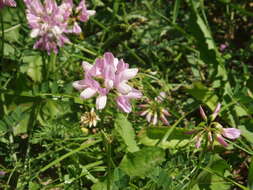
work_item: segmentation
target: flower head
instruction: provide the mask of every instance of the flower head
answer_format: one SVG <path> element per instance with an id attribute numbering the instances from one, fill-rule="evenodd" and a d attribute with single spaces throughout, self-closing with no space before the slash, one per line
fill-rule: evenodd
<path id="1" fill-rule="evenodd" d="M 93 107 L 90 112 L 85 112 L 81 117 L 81 122 L 80 120 L 81 126 L 85 126 L 88 125 L 90 127 L 94 126 L 94 128 L 97 124 L 97 121 L 101 120 L 100 119 L 96 113 L 95 112 Z"/>
<path id="2" fill-rule="evenodd" d="M 218 103 L 213 113 L 211 114 L 209 118 L 207 117 L 205 112 L 201 106 L 200 107 L 200 113 L 201 117 L 205 120 L 205 122 L 201 122 L 198 126 L 196 130 L 190 132 L 187 134 L 196 134 L 195 138 L 194 136 L 196 142 L 195 147 L 198 148 L 201 146 L 201 141 L 205 138 L 211 147 L 215 141 L 213 140 L 217 140 L 222 146 L 227 147 L 228 143 L 224 140 L 227 139 L 225 138 L 233 140 L 239 138 L 240 134 L 241 134 L 240 130 L 239 130 L 235 128 L 225 128 L 219 123 L 215 121 L 216 118 L 219 113 L 221 108 L 221 104 L 219 103 Z"/>
<path id="3" fill-rule="evenodd" d="M 50 54 L 51 50 L 56 53 L 58 52 L 58 47 L 62 47 L 66 43 L 70 42 L 65 34 L 72 33 L 76 34 L 81 33 L 81 29 L 77 22 L 75 18 L 72 18 L 72 14 L 74 5 L 72 0 L 64 0 L 61 5 L 58 6 L 55 0 L 45 0 L 43 5 L 40 0 L 24 0 L 25 4 L 27 8 L 26 11 L 26 15 L 30 28 L 32 28 L 31 35 L 32 38 L 39 38 L 34 45 L 34 48 L 45 50 Z"/>
<path id="4" fill-rule="evenodd" d="M 16 3 L 15 0 L 0 0 L 0 9 L 6 6 L 12 7 L 16 7 Z"/>
<path id="5" fill-rule="evenodd" d="M 145 116 L 147 121 L 150 123 L 154 124 L 152 125 L 157 125 L 159 120 L 161 120 L 162 121 L 164 125 L 169 125 L 169 123 L 166 117 L 171 115 L 170 114 L 165 107 L 164 109 L 164 104 L 163 104 L 166 97 L 167 96 L 165 92 L 160 92 L 160 93 L 156 98 L 155 96 L 154 101 L 148 100 L 149 101 L 145 104 L 142 104 L 138 106 L 144 110 L 140 112 L 141 117 L 142 116 Z"/>
<path id="6" fill-rule="evenodd" d="M 143 95 L 139 91 L 127 84 L 128 80 L 132 78 L 137 74 L 138 70 L 134 69 L 128 69 L 129 65 L 123 62 L 123 60 L 119 60 L 113 56 L 113 54 L 109 52 L 106 52 L 103 57 L 95 60 L 95 64 L 93 65 L 83 61 L 84 76 L 83 80 L 73 82 L 73 87 L 81 91 L 80 98 L 87 99 L 97 95 L 96 102 L 96 108 L 100 110 L 104 109 L 106 105 L 107 99 L 107 95 L 113 88 L 117 96 L 116 101 L 118 108 L 127 113 L 131 112 L 131 107 L 130 100 L 139 98 Z"/>

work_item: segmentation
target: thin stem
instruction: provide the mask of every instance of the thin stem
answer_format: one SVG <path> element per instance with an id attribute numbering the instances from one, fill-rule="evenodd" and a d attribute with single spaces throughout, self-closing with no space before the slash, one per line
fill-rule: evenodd
<path id="1" fill-rule="evenodd" d="M 99 55 L 95 52 L 94 52 L 91 50 L 81 46 L 70 42 L 70 45 L 72 45 L 81 50 L 85 52 L 90 54 L 91 55 L 95 56 Z"/>
<path id="2" fill-rule="evenodd" d="M 50 73 L 54 73 L 55 72 L 55 68 L 57 56 L 56 54 L 52 52 L 50 56 L 50 59 L 48 63 L 48 69 Z"/>
<path id="3" fill-rule="evenodd" d="M 107 180 L 107 190 L 110 190 L 111 189 L 111 185 L 112 171 L 111 153 L 111 141 L 108 136 L 107 136 L 105 132 L 102 131 L 102 133 L 101 131 L 104 142 L 106 150 L 107 158 L 107 175 L 108 173 L 107 177 L 108 175 Z"/>
<path id="4" fill-rule="evenodd" d="M 108 176 L 107 180 L 108 180 L 107 186 L 107 190 L 110 190 L 111 189 L 111 185 L 112 171 L 111 156 L 111 142 L 109 141 L 107 141 L 107 155 L 108 169 Z"/>
<path id="5" fill-rule="evenodd" d="M 1 34 L 2 32 L 1 39 L 2 43 L 1 44 L 1 56 L 0 60 L 2 65 L 3 65 L 4 49 L 4 27 L 3 18 L 2 11 L 0 11 L 0 15 L 1 29 Z"/>

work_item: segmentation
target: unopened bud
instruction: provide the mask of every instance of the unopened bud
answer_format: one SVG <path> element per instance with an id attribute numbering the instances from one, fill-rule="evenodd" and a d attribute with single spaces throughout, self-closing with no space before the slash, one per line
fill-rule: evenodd
<path id="1" fill-rule="evenodd" d="M 207 117 L 201 105 L 199 108 L 200 114 L 203 120 L 204 119 L 206 121 L 207 121 Z"/>
<path id="2" fill-rule="evenodd" d="M 218 103 L 212 115 L 211 116 L 211 121 L 214 121 L 217 116 L 219 113 L 221 108 L 221 104 L 219 103 Z"/>

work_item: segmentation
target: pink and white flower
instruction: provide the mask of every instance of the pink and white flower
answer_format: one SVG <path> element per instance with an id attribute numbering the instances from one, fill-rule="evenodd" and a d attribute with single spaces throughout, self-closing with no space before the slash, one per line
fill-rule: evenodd
<path id="1" fill-rule="evenodd" d="M 103 57 L 95 60 L 94 66 L 86 62 L 83 62 L 84 75 L 84 79 L 73 83 L 73 87 L 81 91 L 80 98 L 87 99 L 97 95 L 96 102 L 96 108 L 100 110 L 104 109 L 106 105 L 107 99 L 107 95 L 110 91 L 115 88 L 117 97 L 116 101 L 118 108 L 127 113 L 131 113 L 131 107 L 130 100 L 139 98 L 143 95 L 136 89 L 127 84 L 128 80 L 132 79 L 136 75 L 139 70 L 133 69 L 128 69 L 129 65 L 122 60 L 119 61 L 118 59 L 114 57 L 112 53 L 106 52 Z"/>
<path id="2" fill-rule="evenodd" d="M 26 11 L 26 15 L 29 25 L 32 30 L 30 34 L 32 38 L 40 38 L 35 42 L 34 48 L 45 50 L 50 54 L 51 52 L 58 53 L 58 47 L 62 47 L 65 44 L 70 42 L 66 35 L 70 33 L 78 34 L 82 31 L 80 26 L 76 21 L 72 21 L 76 18 L 72 18 L 72 14 L 74 6 L 72 0 L 64 0 L 61 5 L 58 6 L 55 0 L 45 0 L 43 5 L 40 0 L 24 0 L 25 4 L 27 8 Z M 89 10 L 82 8 L 83 9 L 78 8 L 84 13 Z M 88 19 L 84 20 L 87 21 Z"/>

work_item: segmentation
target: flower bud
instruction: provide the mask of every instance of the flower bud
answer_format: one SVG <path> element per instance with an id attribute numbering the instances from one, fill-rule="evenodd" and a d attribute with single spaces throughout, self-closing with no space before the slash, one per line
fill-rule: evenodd
<path id="1" fill-rule="evenodd" d="M 212 115 L 211 116 L 211 121 L 214 121 L 219 113 L 221 108 L 221 105 L 222 104 L 218 103 Z"/>
<path id="2" fill-rule="evenodd" d="M 202 107 L 200 106 L 199 108 L 200 114 L 203 120 L 204 119 L 206 121 L 207 121 L 207 117 Z"/>

